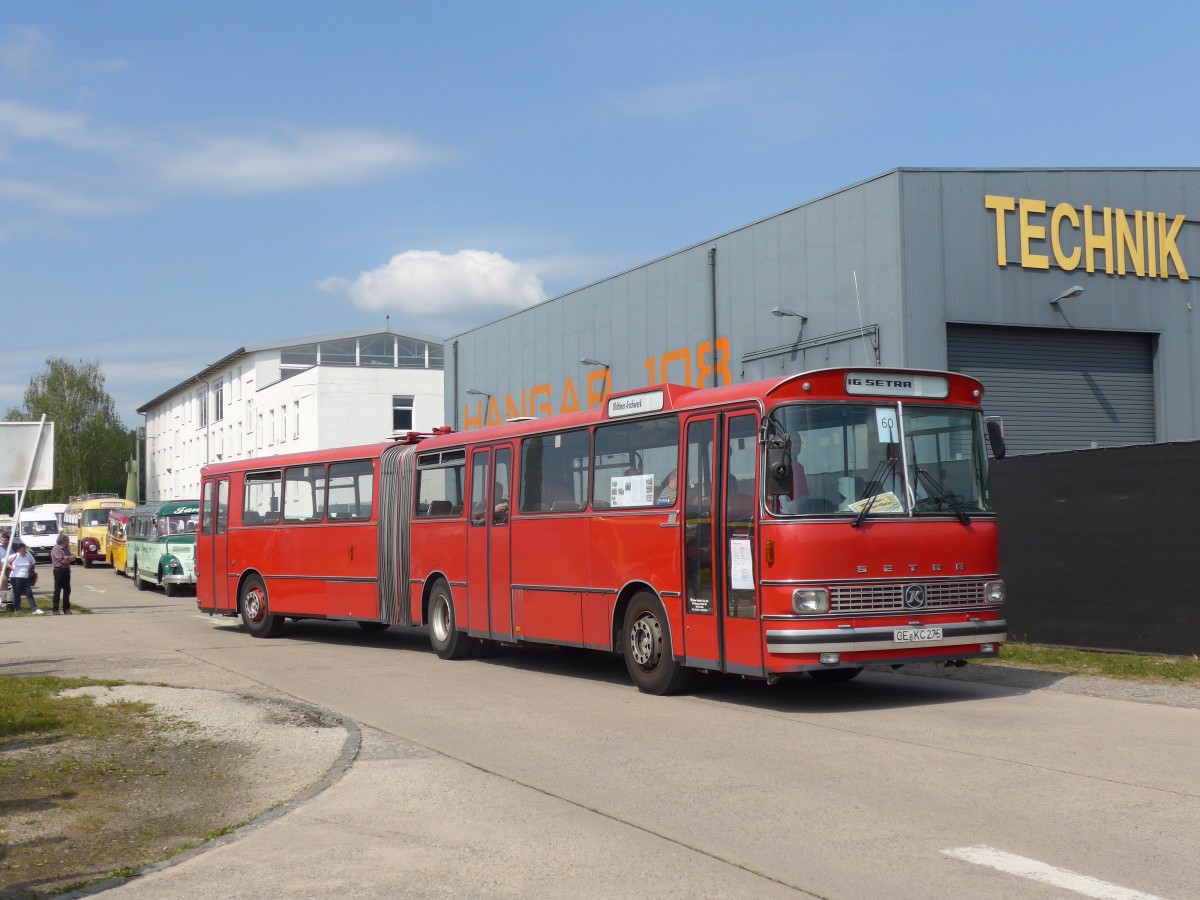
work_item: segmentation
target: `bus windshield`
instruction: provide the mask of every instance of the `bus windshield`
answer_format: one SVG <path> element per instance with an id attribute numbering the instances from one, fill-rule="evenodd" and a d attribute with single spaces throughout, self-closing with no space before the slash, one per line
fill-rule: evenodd
<path id="1" fill-rule="evenodd" d="M 770 415 L 775 426 L 790 444 L 793 469 L 792 492 L 769 498 L 768 509 L 781 516 L 845 514 L 857 516 L 866 508 L 868 515 L 934 515 L 991 512 L 991 505 L 981 413 L 975 410 L 900 404 L 799 404 L 780 407 Z"/>
<path id="2" fill-rule="evenodd" d="M 157 531 L 159 536 L 196 533 L 199 513 L 188 514 L 160 516 L 157 522 Z"/>

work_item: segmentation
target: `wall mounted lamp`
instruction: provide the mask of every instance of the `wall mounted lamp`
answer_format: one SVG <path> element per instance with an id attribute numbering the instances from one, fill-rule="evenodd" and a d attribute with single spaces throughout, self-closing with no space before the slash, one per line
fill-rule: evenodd
<path id="1" fill-rule="evenodd" d="M 1057 305 L 1062 300 L 1077 297 L 1084 293 L 1084 287 L 1076 285 L 1069 288 L 1065 291 L 1049 301 L 1050 305 Z"/>
<path id="2" fill-rule="evenodd" d="M 789 309 L 788 309 L 777 306 L 771 309 L 771 315 L 778 317 L 795 317 L 802 320 L 802 324 L 807 318 L 807 316 Z"/>

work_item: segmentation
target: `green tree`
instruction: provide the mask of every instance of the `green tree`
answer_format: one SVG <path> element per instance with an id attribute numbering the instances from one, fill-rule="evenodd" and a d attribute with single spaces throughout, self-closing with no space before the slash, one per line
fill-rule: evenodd
<path id="1" fill-rule="evenodd" d="M 91 492 L 124 492 L 126 476 L 124 465 L 134 446 L 134 433 L 121 423 L 114 401 L 104 388 L 105 380 L 99 361 L 79 361 L 76 365 L 61 357 L 49 357 L 44 372 L 32 378 L 24 394 L 22 407 L 8 410 L 7 421 L 38 421 L 43 414 L 55 424 L 55 485 L 53 490 L 31 493 L 26 505 L 45 502 L 65 502 L 73 495 Z"/>

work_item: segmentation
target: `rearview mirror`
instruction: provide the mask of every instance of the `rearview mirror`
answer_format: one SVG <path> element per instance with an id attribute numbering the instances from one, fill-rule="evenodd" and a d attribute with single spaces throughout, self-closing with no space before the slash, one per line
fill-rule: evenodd
<path id="1" fill-rule="evenodd" d="M 1003 433 L 1003 425 L 1001 417 L 987 417 L 985 420 L 985 426 L 987 433 L 993 456 L 996 460 L 1005 458 L 1006 452 L 1006 448 Z"/>

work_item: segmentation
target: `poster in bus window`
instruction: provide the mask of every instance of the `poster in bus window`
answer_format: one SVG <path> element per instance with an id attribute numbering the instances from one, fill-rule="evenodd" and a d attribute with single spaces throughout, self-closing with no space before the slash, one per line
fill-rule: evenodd
<path id="1" fill-rule="evenodd" d="M 747 537 L 732 537 L 730 541 L 730 567 L 731 589 L 736 590 L 754 590 L 754 578 L 751 548 L 751 540 Z"/>
<path id="2" fill-rule="evenodd" d="M 652 505 L 654 501 L 654 474 L 634 475 L 615 476 L 611 478 L 610 495 L 610 506 L 614 508 Z"/>

